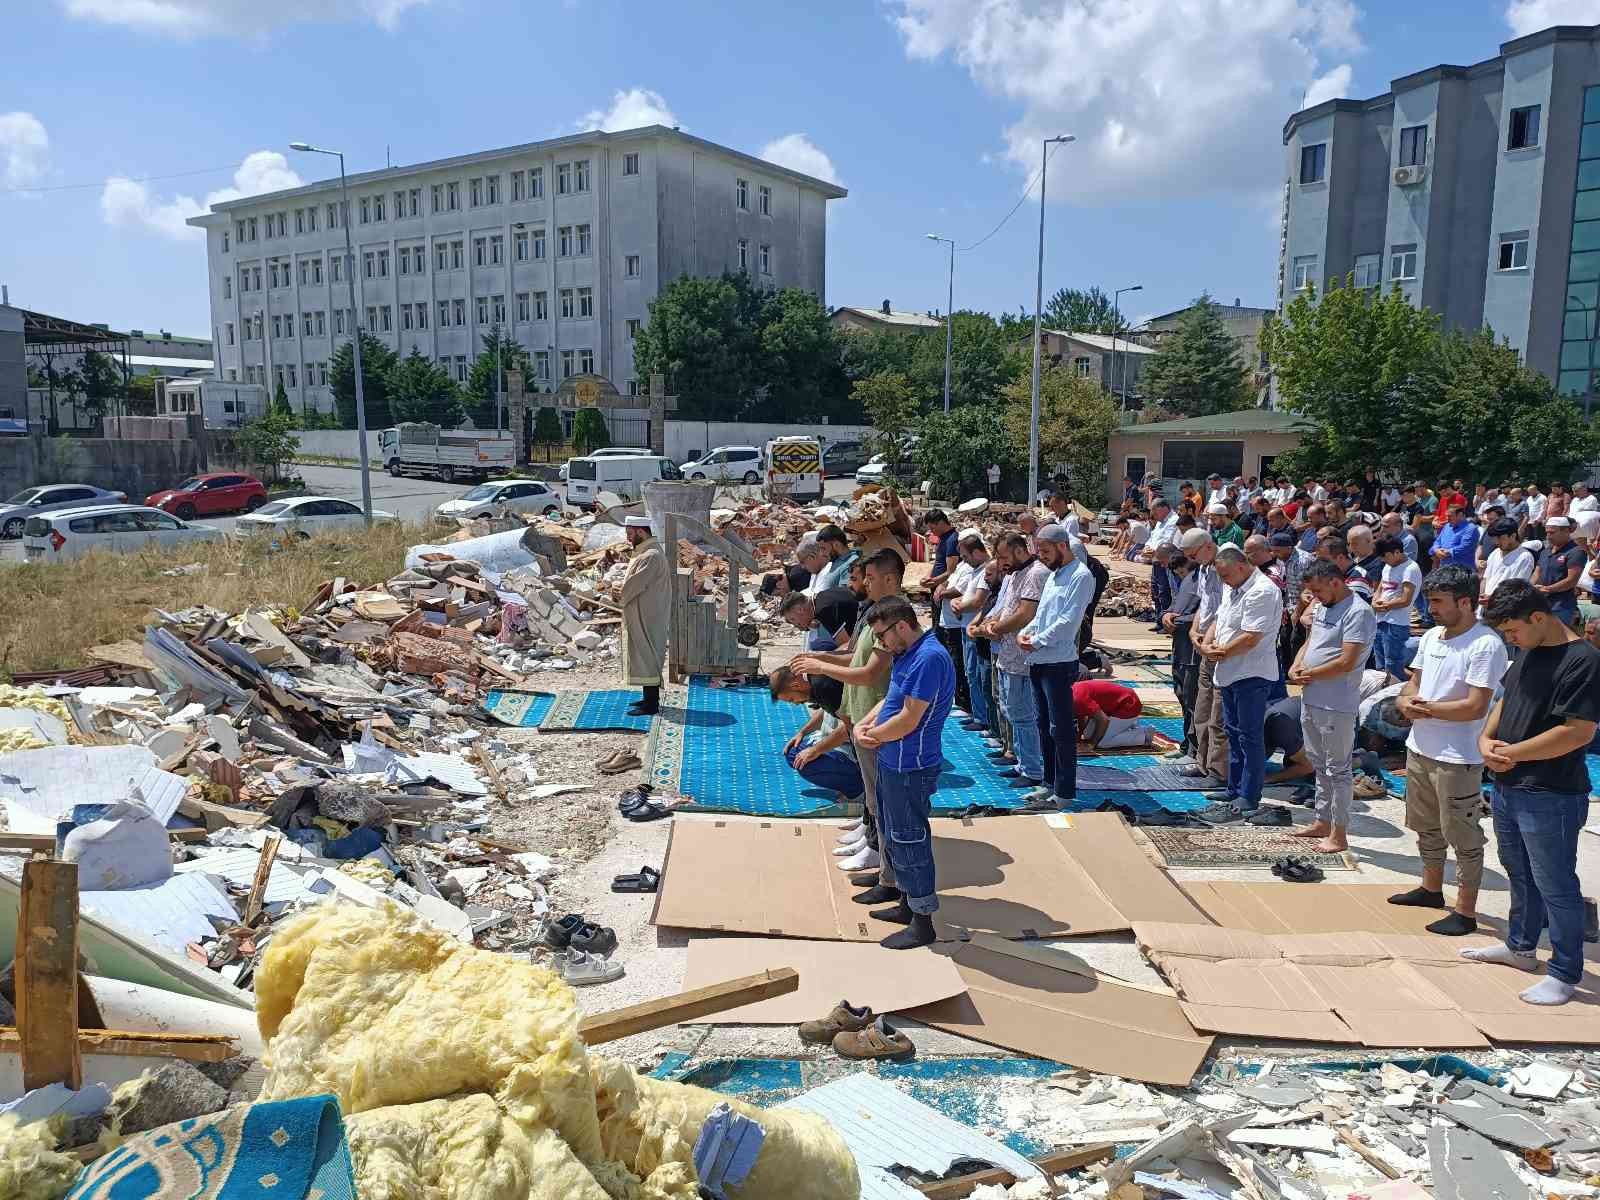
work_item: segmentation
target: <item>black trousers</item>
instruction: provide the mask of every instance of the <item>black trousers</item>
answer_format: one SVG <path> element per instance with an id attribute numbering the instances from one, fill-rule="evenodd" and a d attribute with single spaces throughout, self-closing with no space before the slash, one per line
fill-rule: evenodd
<path id="1" fill-rule="evenodd" d="M 947 628 L 941 624 L 934 630 L 940 643 L 949 653 L 953 661 L 956 678 L 956 686 L 954 700 L 955 706 L 970 714 L 972 712 L 964 663 L 963 632 L 960 628 Z"/>
<path id="2" fill-rule="evenodd" d="M 1190 663 L 1182 666 L 1174 664 L 1173 671 L 1174 689 L 1181 707 L 1183 725 L 1182 748 L 1184 752 L 1193 755 L 1196 749 L 1193 727 L 1194 710 L 1198 691 L 1199 671 L 1197 664 Z"/>

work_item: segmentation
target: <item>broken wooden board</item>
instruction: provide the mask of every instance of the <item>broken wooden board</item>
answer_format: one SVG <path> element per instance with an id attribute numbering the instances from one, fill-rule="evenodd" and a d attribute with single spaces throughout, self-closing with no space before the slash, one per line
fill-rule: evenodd
<path id="1" fill-rule="evenodd" d="M 617 1010 L 586 1016 L 580 1020 L 578 1033 L 587 1045 L 596 1045 L 684 1022 L 700 1017 L 794 992 L 799 984 L 798 973 L 790 968 L 777 968 L 686 991 Z"/>
<path id="2" fill-rule="evenodd" d="M 220 1062 L 239 1053 L 236 1041 L 226 1035 L 155 1033 L 114 1030 L 77 1030 L 76 1044 L 80 1053 L 138 1057 L 179 1058 L 195 1062 Z M 0 1053 L 15 1053 L 25 1042 L 15 1026 L 0 1026 Z"/>
<path id="3" fill-rule="evenodd" d="M 83 1087 L 82 1064 L 78 1041 L 78 865 L 36 858 L 23 865 L 16 939 L 15 986 L 17 1025 L 14 1031 L 21 1054 L 23 1087 L 30 1090 L 58 1083 L 75 1090 Z"/>

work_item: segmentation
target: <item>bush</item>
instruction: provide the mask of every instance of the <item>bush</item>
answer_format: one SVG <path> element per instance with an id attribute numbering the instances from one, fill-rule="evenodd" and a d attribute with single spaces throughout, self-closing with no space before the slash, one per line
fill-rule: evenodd
<path id="1" fill-rule="evenodd" d="M 604 417 L 600 410 L 591 408 L 577 410 L 574 422 L 573 433 L 573 447 L 575 454 L 582 456 L 607 447 L 611 444 Z"/>

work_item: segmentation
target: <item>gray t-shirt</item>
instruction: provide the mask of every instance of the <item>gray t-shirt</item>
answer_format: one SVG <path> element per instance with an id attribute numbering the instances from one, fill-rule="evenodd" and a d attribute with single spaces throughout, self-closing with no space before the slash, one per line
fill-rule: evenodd
<path id="1" fill-rule="evenodd" d="M 1369 604 L 1356 594 L 1330 607 L 1317 604 L 1314 609 L 1303 664 L 1307 668 L 1320 666 L 1337 658 L 1346 643 L 1357 643 L 1369 648 L 1375 636 L 1376 618 Z M 1305 686 L 1302 693 L 1304 705 L 1354 714 L 1359 710 L 1359 691 L 1365 657 L 1363 653 L 1349 672 L 1343 675 L 1319 679 Z"/>

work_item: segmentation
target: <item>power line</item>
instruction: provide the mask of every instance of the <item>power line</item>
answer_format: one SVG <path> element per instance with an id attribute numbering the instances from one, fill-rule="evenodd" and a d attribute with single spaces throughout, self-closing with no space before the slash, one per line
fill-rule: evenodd
<path id="1" fill-rule="evenodd" d="M 983 238 L 969 246 L 957 248 L 959 252 L 968 252 L 979 247 L 989 240 L 1003 228 L 1028 197 L 1032 188 L 1038 181 L 1047 165 L 1048 159 L 1053 157 L 1063 143 L 1057 142 L 1052 146 L 1046 162 L 1030 179 L 1013 207 L 999 223 Z"/>
<path id="2" fill-rule="evenodd" d="M 59 185 L 0 188 L 0 194 L 33 193 L 45 193 L 102 188 L 111 175 L 103 179 L 93 182 Z M 129 180 L 129 182 L 142 183 L 165 181 L 237 170 L 243 163 L 233 163 L 227 165 L 162 175 L 155 175 Z"/>

